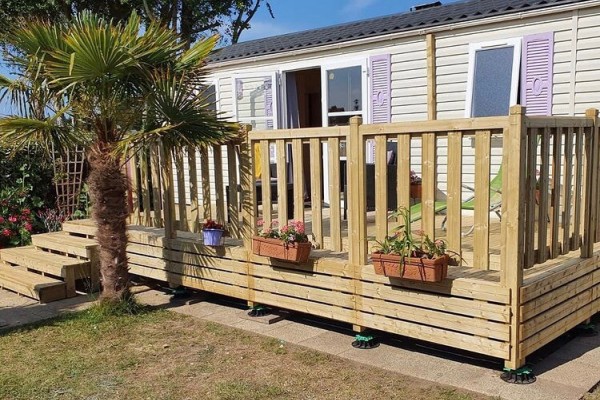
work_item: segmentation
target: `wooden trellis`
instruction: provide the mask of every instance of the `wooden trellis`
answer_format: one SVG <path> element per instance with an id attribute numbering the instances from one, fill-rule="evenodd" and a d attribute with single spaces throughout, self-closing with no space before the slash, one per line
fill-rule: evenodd
<path id="1" fill-rule="evenodd" d="M 81 189 L 84 176 L 85 150 L 80 146 L 75 149 L 70 151 L 65 154 L 54 153 L 54 178 L 56 193 L 56 201 L 58 209 L 66 216 L 71 216 L 78 207 Z"/>

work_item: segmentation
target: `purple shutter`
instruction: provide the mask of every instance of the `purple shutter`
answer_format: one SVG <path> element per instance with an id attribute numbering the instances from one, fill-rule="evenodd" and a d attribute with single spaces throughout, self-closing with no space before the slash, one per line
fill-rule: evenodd
<path id="1" fill-rule="evenodd" d="M 369 61 L 370 67 L 370 106 L 370 123 L 387 123 L 391 122 L 391 58 L 388 53 L 387 55 L 380 55 L 371 57 Z"/>
<path id="2" fill-rule="evenodd" d="M 268 78 L 264 78 L 264 85 L 265 107 L 265 117 L 273 117 L 273 100 L 272 85 L 272 81 L 271 77 L 266 77 Z M 273 120 L 271 119 L 266 121 L 267 129 L 273 129 Z"/>
<path id="3" fill-rule="evenodd" d="M 552 115 L 552 109 L 553 62 L 553 32 L 538 34 L 524 37 L 523 42 L 522 56 L 523 60 L 522 64 L 521 83 L 521 102 L 526 108 L 526 115 Z"/>

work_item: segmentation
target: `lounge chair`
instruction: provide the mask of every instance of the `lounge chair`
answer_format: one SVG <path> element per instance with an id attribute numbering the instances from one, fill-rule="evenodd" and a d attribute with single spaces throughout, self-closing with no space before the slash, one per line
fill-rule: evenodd
<path id="1" fill-rule="evenodd" d="M 502 202 L 502 169 L 500 168 L 496 175 L 490 182 L 490 191 L 489 212 L 495 212 L 498 218 L 502 218 L 500 213 Z M 410 207 L 411 217 L 411 223 L 421 219 L 421 203 L 419 203 Z M 467 200 L 461 203 L 461 210 L 475 210 L 475 197 L 474 195 Z M 434 209 L 436 214 L 447 209 L 447 201 L 436 201 Z M 463 184 L 462 187 L 467 189 L 475 193 L 475 188 Z M 474 225 L 466 232 L 462 236 L 466 236 L 472 233 L 474 229 Z M 445 231 L 445 224 L 447 220 L 445 216 L 441 226 Z"/>

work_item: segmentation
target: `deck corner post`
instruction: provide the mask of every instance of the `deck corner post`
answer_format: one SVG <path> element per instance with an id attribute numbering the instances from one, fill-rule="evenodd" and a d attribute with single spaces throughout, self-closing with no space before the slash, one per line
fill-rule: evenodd
<path id="1" fill-rule="evenodd" d="M 242 214 L 242 220 L 241 235 L 243 239 L 244 247 L 250 255 L 252 244 L 252 236 L 254 235 L 256 227 L 256 201 L 255 180 L 252 156 L 252 144 L 249 135 L 252 125 L 242 125 L 240 131 L 240 178 Z"/>
<path id="2" fill-rule="evenodd" d="M 586 111 L 586 118 L 593 120 L 593 125 L 589 133 L 585 139 L 585 150 L 586 157 L 591 165 L 587 170 L 588 172 L 586 177 L 585 190 L 585 203 L 584 230 L 583 244 L 581 250 L 581 258 L 588 258 L 592 256 L 594 244 L 598 238 L 597 232 L 599 197 L 599 189 L 598 180 L 600 176 L 598 171 L 600 154 L 600 138 L 599 136 L 600 122 L 598 118 L 599 110 L 591 108 Z"/>
<path id="3" fill-rule="evenodd" d="M 348 209 L 349 213 L 348 224 L 348 228 L 350 235 L 349 248 L 349 260 L 352 265 L 365 265 L 367 261 L 367 256 L 366 213 L 366 189 L 365 156 L 365 144 L 360 132 L 360 127 L 362 124 L 362 117 L 352 117 L 350 120 L 350 129 L 348 139 L 348 186 L 349 200 Z"/>
<path id="4" fill-rule="evenodd" d="M 502 167 L 505 175 L 512 178 L 503 180 L 502 193 L 501 254 L 501 282 L 503 286 L 510 288 L 511 327 L 510 332 L 510 348 L 509 359 L 505 361 L 505 366 L 512 369 L 516 369 L 522 366 L 525 360 L 520 351 L 521 343 L 519 324 L 520 326 L 520 293 L 523 282 L 524 238 L 524 200 L 526 176 L 525 170 L 526 166 L 527 132 L 526 125 L 525 108 L 517 105 L 510 108 L 509 123 L 508 129 L 504 131 Z"/>
<path id="5" fill-rule="evenodd" d="M 164 144 L 160 142 L 159 147 L 159 151 L 163 188 L 163 205 L 165 236 L 168 242 L 177 237 L 176 228 L 174 198 L 174 188 L 171 149 L 165 149 Z"/>
<path id="6" fill-rule="evenodd" d="M 361 314 L 362 306 L 362 270 L 367 261 L 367 250 L 368 246 L 366 220 L 366 176 L 365 153 L 365 143 L 361 132 L 362 118 L 357 116 L 350 119 L 350 127 L 347 138 L 348 160 L 347 165 L 348 193 L 349 197 L 348 208 L 348 259 L 352 272 L 353 302 L 354 312 L 353 331 L 362 332 L 365 328 Z"/>

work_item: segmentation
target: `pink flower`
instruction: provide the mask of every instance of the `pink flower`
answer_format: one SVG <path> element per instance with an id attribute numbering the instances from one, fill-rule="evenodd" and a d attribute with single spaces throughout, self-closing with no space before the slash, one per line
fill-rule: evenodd
<path id="1" fill-rule="evenodd" d="M 261 227 L 262 226 L 264 225 L 264 221 L 263 219 L 259 219 L 258 221 L 257 219 L 257 226 Z"/>
<path id="2" fill-rule="evenodd" d="M 0 217 L 0 224 L 4 223 L 5 221 L 5 220 L 1 215 Z"/>
<path id="3" fill-rule="evenodd" d="M 12 223 L 16 223 L 18 220 L 16 216 L 10 216 L 8 219 L 8 221 Z"/>
<path id="4" fill-rule="evenodd" d="M 12 236 L 12 231 L 9 229 L 5 229 L 2 231 L 2 235 L 8 237 Z"/>
<path id="5" fill-rule="evenodd" d="M 24 227 L 28 232 L 31 232 L 33 228 L 31 224 L 31 222 L 30 224 L 29 222 L 25 224 Z"/>
<path id="6" fill-rule="evenodd" d="M 26 208 L 22 210 L 22 214 L 26 216 L 31 214 L 31 210 L 27 208 Z"/>

